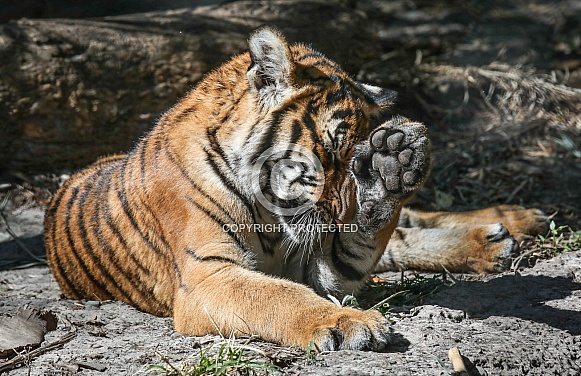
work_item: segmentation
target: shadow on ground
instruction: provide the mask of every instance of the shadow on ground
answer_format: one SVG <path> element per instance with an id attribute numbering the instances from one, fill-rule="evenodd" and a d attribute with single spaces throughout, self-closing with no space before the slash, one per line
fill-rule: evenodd
<path id="1" fill-rule="evenodd" d="M 35 265 L 39 264 L 39 259 L 45 258 L 45 253 L 43 237 L 41 234 L 26 238 L 20 238 L 17 240 L 12 240 L 0 242 L 0 270 L 8 270 L 17 267 L 21 267 Z"/>
<path id="2" fill-rule="evenodd" d="M 558 329 L 566 331 L 573 335 L 581 335 L 581 302 L 579 298 L 581 294 L 581 284 L 564 277 L 535 276 L 529 275 L 523 276 L 518 275 L 507 275 L 486 281 L 465 281 L 434 296 L 428 303 L 463 311 L 469 317 L 473 319 L 485 319 L 493 316 L 502 317 L 513 317 L 545 324 Z"/>

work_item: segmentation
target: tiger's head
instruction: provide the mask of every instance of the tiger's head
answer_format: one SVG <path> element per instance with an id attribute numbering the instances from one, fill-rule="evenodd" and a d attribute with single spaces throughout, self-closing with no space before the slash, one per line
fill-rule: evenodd
<path id="1" fill-rule="evenodd" d="M 259 130 L 252 146 L 256 151 L 250 161 L 253 167 L 252 180 L 256 203 L 271 212 L 288 229 L 286 236 L 291 244 L 311 247 L 322 235 L 317 231 L 321 224 L 330 224 L 347 220 L 354 212 L 354 187 L 349 186 L 350 174 L 349 165 L 355 146 L 367 139 L 374 126 L 379 123 L 378 115 L 391 106 L 397 94 L 393 91 L 355 81 L 335 63 L 311 48 L 301 44 L 289 45 L 279 31 L 269 27 L 262 27 L 250 35 L 249 42 L 251 63 L 246 74 L 250 94 L 261 114 L 261 119 L 256 125 Z"/>

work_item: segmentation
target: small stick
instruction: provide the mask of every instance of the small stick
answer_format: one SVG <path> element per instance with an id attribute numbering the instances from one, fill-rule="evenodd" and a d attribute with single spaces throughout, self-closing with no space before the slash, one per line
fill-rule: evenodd
<path id="1" fill-rule="evenodd" d="M 505 204 L 509 204 L 519 191 L 523 189 L 525 185 L 529 182 L 529 179 L 524 179 L 516 188 L 508 197 L 505 201 Z"/>
<path id="2" fill-rule="evenodd" d="M 460 376 L 469 376 L 468 372 L 465 365 L 461 355 L 457 347 L 452 347 L 449 351 L 448 355 L 450 360 L 452 363 L 454 372 L 455 372 Z"/>
<path id="3" fill-rule="evenodd" d="M 534 249 L 525 252 L 521 254 L 515 259 L 512 262 L 511 267 L 510 269 L 514 272 L 516 272 L 521 263 L 524 258 L 536 252 L 538 250 Z"/>

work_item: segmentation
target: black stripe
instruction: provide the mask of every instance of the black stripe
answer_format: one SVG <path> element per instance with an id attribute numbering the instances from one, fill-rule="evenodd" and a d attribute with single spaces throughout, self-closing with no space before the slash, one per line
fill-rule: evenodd
<path id="1" fill-rule="evenodd" d="M 240 266 L 237 262 L 229 258 L 220 256 L 208 256 L 202 257 L 197 254 L 194 250 L 187 249 L 185 252 L 186 254 L 191 256 L 197 261 L 215 261 L 222 262 L 231 263 L 235 265 Z"/>
<path id="2" fill-rule="evenodd" d="M 55 216 L 57 211 L 61 204 L 62 199 L 67 191 L 65 187 L 62 187 L 53 198 L 52 205 L 47 216 L 51 215 L 52 219 L 51 238 L 53 242 L 53 250 L 52 252 L 56 262 L 50 265 L 54 268 L 56 267 L 59 274 L 62 279 L 68 288 L 68 289 L 72 291 L 78 295 L 82 295 L 73 282 L 68 278 L 68 274 L 66 272 L 63 268 L 62 262 L 59 257 L 59 248 L 57 244 L 58 238 L 57 240 L 56 232 L 58 225 L 57 225 Z M 62 251 L 68 252 L 68 250 L 64 248 L 60 249 Z M 66 215 L 68 219 L 68 211 Z M 66 183 L 70 183 L 70 179 L 69 181 Z"/>
<path id="3" fill-rule="evenodd" d="M 223 230 L 226 226 L 228 229 L 228 231 L 223 231 L 227 234 L 234 240 L 240 249 L 246 253 L 251 252 L 245 245 L 242 240 L 238 235 L 238 233 L 230 231 L 230 227 L 225 225 L 229 223 L 224 222 L 208 209 L 202 206 L 193 199 L 187 196 L 188 203 L 189 202 L 205 214 L 214 221 L 218 223 Z"/>
<path id="4" fill-rule="evenodd" d="M 360 247 L 367 248 L 371 248 L 374 246 L 370 246 L 370 244 L 362 242 L 360 239 L 356 238 L 352 238 L 351 241 L 356 245 Z"/>
<path id="5" fill-rule="evenodd" d="M 230 117 L 234 111 L 238 108 L 239 104 L 242 99 L 246 94 L 249 89 L 250 88 L 245 88 L 240 94 L 240 96 L 235 99 L 230 108 L 222 118 L 217 121 L 220 125 L 226 122 Z"/>
<path id="6" fill-rule="evenodd" d="M 341 74 L 345 74 L 343 70 L 336 64 L 330 61 L 330 60 L 325 59 L 323 60 L 319 60 L 308 64 L 308 66 L 316 68 L 317 67 L 326 67 L 336 71 L 337 73 Z M 335 82 L 340 82 L 341 80 L 340 76 L 336 74 L 327 74 L 324 76 Z M 312 56 L 305 55 L 303 56 L 310 57 Z"/>
<path id="7" fill-rule="evenodd" d="M 352 127 L 352 125 L 344 121 L 343 121 L 339 123 L 336 128 L 336 132 L 338 133 L 340 132 L 344 134 L 345 132 L 346 134 L 346 130 Z"/>
<path id="8" fill-rule="evenodd" d="M 287 199 L 281 198 L 274 194 L 271 184 L 271 179 L 267 179 L 265 183 L 264 187 L 261 188 L 266 196 L 271 196 L 272 202 L 277 206 L 288 209 L 297 207 L 303 205 L 306 201 L 301 197 L 291 199 Z M 309 186 L 312 187 L 316 187 L 320 184 L 317 184 L 315 178 L 311 176 L 302 176 L 297 179 L 301 179 L 300 183 L 305 187 Z M 309 179 L 316 182 L 314 183 L 309 181 Z"/>
<path id="9" fill-rule="evenodd" d="M 344 80 L 338 75 L 333 74 L 329 74 L 326 76 L 334 82 L 336 83 L 340 83 Z"/>
<path id="10" fill-rule="evenodd" d="M 347 279 L 352 281 L 355 280 L 359 281 L 367 276 L 367 274 L 360 271 L 355 268 L 351 265 L 341 260 L 338 254 L 340 252 L 345 254 L 345 250 L 344 250 L 338 236 L 335 236 L 333 240 L 332 253 L 332 262 L 336 270 Z"/>
<path id="11" fill-rule="evenodd" d="M 316 125 L 310 113 L 316 114 L 316 109 L 312 101 L 307 107 L 307 111 L 302 115 L 302 120 L 306 127 L 309 131 L 312 139 L 315 145 L 319 145 L 323 144 L 317 132 Z M 320 160 L 322 159 L 317 149 L 313 147 L 312 151 L 315 156 Z"/>
<path id="12" fill-rule="evenodd" d="M 414 227 L 413 225 L 412 227 L 410 216 L 404 211 L 402 211 L 399 217 L 397 227 L 406 228 Z M 419 225 L 416 227 L 424 227 L 426 226 Z"/>
<path id="13" fill-rule="evenodd" d="M 301 185 L 306 186 L 314 187 L 318 187 L 320 185 L 319 184 L 314 176 L 302 176 L 294 180 L 300 180 Z M 290 183 L 294 183 L 294 181 Z"/>
<path id="14" fill-rule="evenodd" d="M 325 105 L 327 106 L 331 106 L 345 99 L 344 90 L 342 86 L 339 90 L 333 91 L 328 92 L 326 96 Z"/>
<path id="15" fill-rule="evenodd" d="M 158 135 L 154 145 L 154 149 L 155 153 L 154 154 L 153 161 L 154 171 L 159 168 L 159 162 L 160 152 L 163 147 L 162 142 L 162 141 Z"/>
<path id="16" fill-rule="evenodd" d="M 95 257 L 94 249 L 88 236 L 87 229 L 85 225 L 83 206 L 86 199 L 92 189 L 98 174 L 95 173 L 85 180 L 85 185 L 77 203 L 78 208 L 77 223 L 82 240 L 82 246 L 84 250 L 83 254 L 87 255 L 94 268 L 100 271 L 104 278 L 108 280 L 121 294 L 121 299 L 132 305 L 135 305 L 135 303 L 128 293 L 120 286 L 116 282 L 114 278 L 109 271 L 101 262 L 102 261 L 99 257 Z M 111 290 L 107 289 L 114 297 L 115 295 Z"/>
<path id="17" fill-rule="evenodd" d="M 355 253 L 352 251 L 347 247 L 345 245 L 341 239 L 340 236 L 335 236 L 334 241 L 333 239 L 334 246 L 336 249 L 340 249 L 342 254 L 346 255 L 347 257 L 352 258 L 357 260 L 361 260 L 365 258 L 365 254 L 359 254 Z M 355 243 L 359 246 L 366 249 L 374 249 L 368 245 L 364 246 L 361 246 L 360 243 L 358 245 L 355 241 L 355 239 L 353 239 L 354 244 Z M 335 243 L 337 243 L 337 246 L 335 247 Z"/>
<path id="18" fill-rule="evenodd" d="M 231 171 L 232 171 L 232 167 L 229 165 L 228 160 L 222 147 L 220 143 L 217 138 L 217 132 L 219 128 L 216 128 L 212 129 L 207 129 L 206 132 L 206 136 L 209 141 L 212 151 L 214 151 L 224 162 Z"/>
<path id="19" fill-rule="evenodd" d="M 262 130 L 261 127 L 256 126 L 262 121 L 262 119 L 258 119 L 255 123 L 250 126 L 250 131 L 248 135 L 245 140 L 245 144 L 249 144 L 250 139 L 251 139 L 257 135 Z"/>
<path id="20" fill-rule="evenodd" d="M 319 59 L 323 58 L 324 60 L 325 56 L 323 54 L 317 51 L 313 50 L 312 50 L 307 53 L 304 54 L 297 58 L 298 61 L 303 60 L 310 58 L 317 58 Z"/>
<path id="21" fill-rule="evenodd" d="M 292 131 L 290 139 L 290 143 L 296 144 L 302 135 L 302 127 L 301 123 L 297 120 L 294 120 L 292 126 Z"/>
<path id="22" fill-rule="evenodd" d="M 406 248 L 411 249 L 411 245 L 406 241 L 406 236 L 404 232 L 400 229 L 396 227 L 393 234 L 396 234 L 405 246 Z"/>
<path id="23" fill-rule="evenodd" d="M 141 229 L 131 208 L 130 203 L 127 197 L 127 192 L 125 188 L 125 173 L 126 163 L 121 165 L 117 181 L 120 183 L 116 185 L 117 196 L 121 203 L 123 211 L 134 229 L 142 238 L 147 245 L 155 252 L 159 254 L 162 250 L 159 246 L 149 234 Z M 171 247 L 164 237 L 159 237 L 158 239 L 163 247 L 165 247 L 165 251 L 171 252 Z M 150 216 L 154 214 L 149 213 Z M 163 256 L 167 259 L 166 255 Z"/>
<path id="24" fill-rule="evenodd" d="M 359 281 L 367 276 L 367 274 L 363 273 L 336 257 L 333 257 L 332 260 L 334 266 L 339 273 L 347 279 L 352 281 L 356 280 Z"/>
<path id="25" fill-rule="evenodd" d="M 354 113 L 354 111 L 348 108 L 344 108 L 346 109 L 341 109 L 334 112 L 332 116 L 332 118 L 337 119 L 343 119 L 347 117 L 352 116 Z"/>
<path id="26" fill-rule="evenodd" d="M 251 204 L 243 195 L 237 188 L 233 182 L 227 177 L 217 164 L 214 158 L 211 154 L 210 151 L 204 148 L 205 160 L 209 165 L 214 173 L 219 177 L 223 185 L 246 206 L 247 209 L 250 210 Z"/>
<path id="27" fill-rule="evenodd" d="M 306 127 L 310 131 L 313 141 L 317 144 L 321 144 L 321 140 L 317 132 L 316 125 L 311 114 L 315 114 L 319 111 L 315 106 L 314 102 L 310 102 L 307 106 L 306 112 L 302 115 L 302 120 Z"/>
<path id="28" fill-rule="evenodd" d="M 174 261 L 173 264 L 173 268 L 175 272 L 178 277 L 179 284 L 179 288 L 185 289 L 186 287 L 183 283 L 182 276 L 181 272 L 177 263 L 177 262 Z"/>
<path id="29" fill-rule="evenodd" d="M 60 204 L 64 195 L 67 191 L 68 186 L 71 185 L 72 178 L 70 178 L 70 179 L 66 181 L 62 187 L 56 192 L 52 199 L 51 205 L 48 209 L 45 215 L 47 217 L 56 215 L 56 213 L 58 210 L 60 206 Z"/>
<path id="30" fill-rule="evenodd" d="M 78 254 L 72 234 L 70 223 L 71 218 L 70 213 L 79 193 L 79 188 L 80 187 L 76 186 L 72 188 L 71 196 L 67 203 L 66 208 L 67 215 L 65 221 L 64 226 L 64 230 L 65 230 L 68 248 L 71 249 L 71 253 L 76 262 L 84 273 L 86 278 L 96 287 L 112 296 L 111 292 L 99 281 L 94 278 L 92 274 L 87 268 L 87 267 Z M 98 299 L 106 298 L 97 296 Z"/>
<path id="31" fill-rule="evenodd" d="M 251 163 L 255 163 L 258 159 L 267 149 L 276 144 L 276 133 L 280 128 L 280 124 L 282 120 L 288 113 L 292 111 L 296 111 L 297 107 L 294 103 L 288 106 L 275 112 L 269 122 L 267 131 L 262 135 L 259 145 L 255 151 L 250 159 Z"/>
<path id="32" fill-rule="evenodd" d="M 309 65 L 312 66 L 318 66 L 323 65 L 334 69 L 340 72 L 340 73 L 344 73 L 341 67 L 336 63 L 330 60 L 324 55 L 321 53 L 317 51 L 312 51 L 310 52 L 305 54 L 301 56 L 297 59 L 298 61 L 305 60 L 310 58 L 319 59 L 319 60 Z"/>
<path id="33" fill-rule="evenodd" d="M 145 212 L 149 221 L 154 223 L 152 224 L 154 225 L 146 224 L 148 230 L 147 233 L 150 239 L 152 235 L 159 240 L 166 249 L 165 250 L 171 253 L 172 248 L 169 242 L 165 236 L 163 232 L 156 231 L 156 229 L 163 229 L 163 226 L 160 221 L 157 214 L 153 211 L 147 202 L 143 200 L 143 195 L 137 195 L 138 202 L 137 205 L 139 208 L 138 210 L 141 212 Z M 140 192 L 143 193 L 145 196 L 145 192 Z"/>
<path id="34" fill-rule="evenodd" d="M 359 260 L 361 260 L 365 258 L 365 255 L 363 254 L 359 254 L 355 253 L 348 248 L 343 245 L 342 244 L 341 253 L 344 255 L 352 259 Z M 371 247 L 367 246 L 366 249 L 368 249 Z M 338 238 L 338 236 L 335 237 Z"/>
<path id="35" fill-rule="evenodd" d="M 166 155 L 171 163 L 173 163 L 178 169 L 182 175 L 184 179 L 186 179 L 192 188 L 199 192 L 203 197 L 211 202 L 224 214 L 229 218 L 231 222 L 235 222 L 234 218 L 231 215 L 228 210 L 221 205 L 215 198 L 211 196 L 196 183 L 188 174 L 181 164 L 178 163 L 167 148 L 164 148 Z M 245 206 L 249 212 L 253 212 L 250 209 L 250 205 L 242 196 L 237 196 L 240 200 Z"/>
<path id="36" fill-rule="evenodd" d="M 301 123 L 297 120 L 295 119 L 292 124 L 291 136 L 290 137 L 289 143 L 292 144 L 296 144 L 302 135 L 302 131 L 303 132 Z M 290 148 L 286 148 L 286 149 L 283 155 L 280 159 L 275 162 L 277 162 L 280 160 L 288 159 L 289 158 L 292 151 Z"/>
<path id="37" fill-rule="evenodd" d="M 264 238 L 259 232 L 258 236 L 261 246 L 263 252 L 266 254 L 270 256 L 274 255 L 274 247 L 269 243 L 271 243 L 269 239 L 264 239 Z"/>
<path id="38" fill-rule="evenodd" d="M 187 117 L 193 113 L 196 112 L 197 108 L 197 104 L 195 104 L 185 109 L 180 113 L 174 116 L 172 120 L 172 123 L 179 123 L 181 122 Z M 168 111 L 168 113 L 172 112 L 177 107 L 174 107 Z"/>
<path id="39" fill-rule="evenodd" d="M 145 137 L 140 145 L 141 150 L 139 158 L 140 165 L 141 179 L 141 186 L 145 186 L 146 175 L 146 171 L 147 159 L 146 161 L 147 146 L 149 142 L 149 137 Z"/>
<path id="40" fill-rule="evenodd" d="M 327 136 L 331 141 L 331 150 L 337 150 L 338 148 L 338 141 L 336 136 L 331 133 L 329 129 L 326 130 Z"/>
<path id="41" fill-rule="evenodd" d="M 217 128 L 215 130 L 206 130 L 206 136 L 210 142 L 210 148 L 222 161 L 228 171 L 225 171 L 219 166 L 215 157 L 210 155 L 209 150 L 203 149 L 207 156 L 206 161 L 210 162 L 214 170 L 218 176 L 221 176 L 221 179 L 229 190 L 234 192 L 242 201 L 243 194 L 236 185 L 232 176 L 237 175 L 234 171 L 238 169 L 238 168 L 231 166 L 225 152 L 216 136 Z"/>

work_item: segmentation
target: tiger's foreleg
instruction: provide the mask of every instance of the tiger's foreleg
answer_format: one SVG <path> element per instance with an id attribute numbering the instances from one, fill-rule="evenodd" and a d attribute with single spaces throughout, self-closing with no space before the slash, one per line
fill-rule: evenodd
<path id="1" fill-rule="evenodd" d="M 191 335 L 204 335 L 208 333 L 220 333 L 225 336 L 232 334 L 248 334 L 257 335 L 266 340 L 286 345 L 299 346 L 306 349 L 311 342 L 321 351 L 343 349 L 369 349 L 377 351 L 382 350 L 389 341 L 389 328 L 384 317 L 378 311 L 360 311 L 349 308 L 342 308 L 321 297 L 304 285 L 270 276 L 228 262 L 188 260 L 181 268 L 180 274 L 183 276 L 174 298 L 174 319 L 176 331 Z"/>

